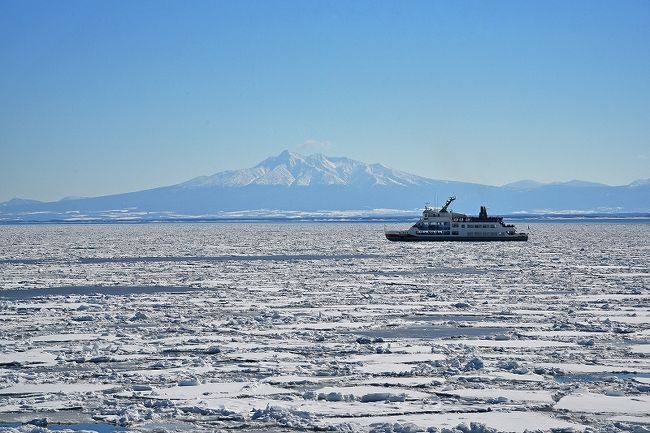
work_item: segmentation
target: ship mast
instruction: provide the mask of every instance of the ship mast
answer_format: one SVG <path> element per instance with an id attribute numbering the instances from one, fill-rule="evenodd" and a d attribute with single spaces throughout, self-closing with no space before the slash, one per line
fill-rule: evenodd
<path id="1" fill-rule="evenodd" d="M 442 212 L 447 212 L 447 210 L 448 206 L 457 198 L 454 196 L 450 196 L 447 200 L 445 204 L 440 210 L 439 212 L 444 213 Z"/>

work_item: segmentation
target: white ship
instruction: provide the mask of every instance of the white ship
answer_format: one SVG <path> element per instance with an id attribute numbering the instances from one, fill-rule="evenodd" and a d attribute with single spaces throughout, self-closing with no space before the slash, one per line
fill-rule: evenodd
<path id="1" fill-rule="evenodd" d="M 448 206 L 455 200 L 454 196 L 448 198 L 444 206 L 440 209 L 433 209 L 426 206 L 419 221 L 406 231 L 385 231 L 386 238 L 391 241 L 524 241 L 528 241 L 528 233 L 517 233 L 515 226 L 511 224 L 504 224 L 502 217 L 488 217 L 486 207 L 481 205 L 479 217 L 468 216 L 448 210 Z"/>

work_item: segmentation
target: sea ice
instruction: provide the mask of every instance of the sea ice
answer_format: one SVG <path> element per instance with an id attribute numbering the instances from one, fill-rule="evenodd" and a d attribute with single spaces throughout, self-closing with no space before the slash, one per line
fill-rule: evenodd
<path id="1" fill-rule="evenodd" d="M 30 431 L 48 427 L 4 425 L 42 418 L 62 424 L 106 423 L 133 431 L 337 431 L 341 432 L 396 431 L 432 431 L 461 433 L 542 431 L 643 432 L 650 418 L 650 313 L 650 225 L 564 224 L 532 224 L 528 243 L 408 244 L 387 242 L 377 224 L 274 224 L 255 221 L 235 224 L 0 225 L 0 431 Z"/>

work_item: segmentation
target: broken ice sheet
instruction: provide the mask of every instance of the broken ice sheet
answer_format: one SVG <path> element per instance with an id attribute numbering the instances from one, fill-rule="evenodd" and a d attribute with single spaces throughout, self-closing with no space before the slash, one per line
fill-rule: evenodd
<path id="1" fill-rule="evenodd" d="M 370 224 L 255 224 L 42 225 L 1 227 L 0 242 L 0 422 L 46 418 L 60 422 L 106 422 L 136 431 L 182 425 L 193 431 L 312 430 L 368 431 L 379 425 L 410 423 L 423 430 L 478 422 L 505 432 L 556 428 L 616 432 L 647 425 L 650 363 L 648 359 L 650 286 L 647 225 L 535 225 L 530 242 L 521 245 L 463 244 L 403 244 L 384 241 L 381 226 Z M 93 249 L 70 249 L 69 245 L 93 245 Z"/>

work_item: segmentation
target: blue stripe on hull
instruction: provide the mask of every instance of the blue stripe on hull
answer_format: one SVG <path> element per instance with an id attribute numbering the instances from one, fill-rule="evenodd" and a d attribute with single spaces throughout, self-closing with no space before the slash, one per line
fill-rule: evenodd
<path id="1" fill-rule="evenodd" d="M 442 235 L 432 236 L 396 235 L 392 235 L 386 234 L 386 238 L 391 241 L 416 242 L 442 242 L 446 241 L 463 242 L 495 242 L 514 241 L 528 241 L 528 235 L 502 236 L 492 236 L 488 237 L 474 236 L 469 237 L 467 236 L 446 236 Z"/>

